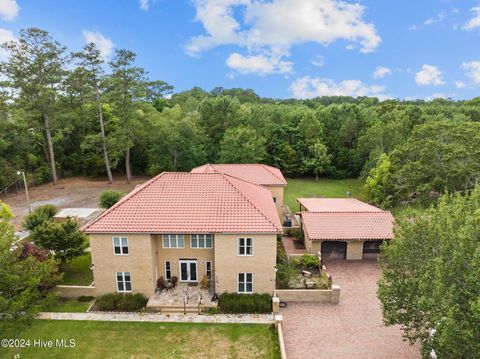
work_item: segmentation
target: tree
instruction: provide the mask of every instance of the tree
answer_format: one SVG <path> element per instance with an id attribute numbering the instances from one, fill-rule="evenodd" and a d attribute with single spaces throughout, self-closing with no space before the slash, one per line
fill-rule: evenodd
<path id="1" fill-rule="evenodd" d="M 442 197 L 437 206 L 422 212 L 410 212 L 397 221 L 395 232 L 395 239 L 383 247 L 383 255 L 380 259 L 383 275 L 379 282 L 378 296 L 381 300 L 384 320 L 387 325 L 401 324 L 404 337 L 413 343 L 419 340 L 425 358 L 433 348 L 438 358 L 480 358 L 480 269 L 480 223 L 479 219 L 480 207 L 480 186 L 477 186 L 471 195 L 447 194 Z"/>
<path id="2" fill-rule="evenodd" d="M 99 199 L 99 203 L 101 207 L 107 209 L 111 207 L 115 204 L 123 197 L 123 193 L 116 191 L 111 190 L 107 190 L 107 191 L 102 192 Z"/>
<path id="3" fill-rule="evenodd" d="M 0 70 L 7 78 L 5 86 L 18 91 L 18 103 L 27 108 L 34 119 L 42 118 L 48 152 L 48 159 L 51 169 L 52 179 L 55 185 L 58 179 L 55 158 L 54 147 L 52 139 L 51 118 L 54 114 L 58 93 L 58 89 L 66 73 L 64 67 L 66 63 L 65 47 L 51 38 L 47 31 L 33 28 L 20 31 L 18 41 L 5 42 L 2 47 L 8 51 L 10 55 L 7 60 L 0 62 Z"/>
<path id="4" fill-rule="evenodd" d="M 82 52 L 75 53 L 74 56 L 80 60 L 79 64 L 85 75 L 87 80 L 86 84 L 90 89 L 92 94 L 93 94 L 98 113 L 98 116 L 104 161 L 107 174 L 108 181 L 111 185 L 113 182 L 113 178 L 110 164 L 105 128 L 100 87 L 103 74 L 103 70 L 102 65 L 105 63 L 99 50 L 94 43 L 90 43 L 85 45 Z"/>
<path id="5" fill-rule="evenodd" d="M 27 230 L 33 230 L 40 225 L 46 222 L 54 220 L 53 219 L 58 210 L 54 205 L 50 204 L 46 204 L 35 208 L 32 212 L 25 216 L 22 223 L 22 227 Z"/>
<path id="6" fill-rule="evenodd" d="M 238 126 L 227 130 L 220 144 L 220 148 L 219 161 L 222 163 L 255 163 L 263 161 L 266 156 L 265 145 L 265 140 L 257 134 L 257 132 L 254 128 L 242 126 Z"/>
<path id="7" fill-rule="evenodd" d="M 317 182 L 320 174 L 326 173 L 330 166 L 331 162 L 331 157 L 328 153 L 327 147 L 323 143 L 317 142 L 309 147 L 310 153 L 309 157 L 306 158 L 303 163 L 306 170 L 315 173 L 316 177 Z"/>
<path id="8" fill-rule="evenodd" d="M 366 180 L 364 188 L 367 194 L 369 201 L 383 207 L 389 207 L 392 205 L 393 195 L 393 189 L 391 185 L 391 163 L 388 155 L 382 154 L 379 159 L 377 166 L 370 170 L 370 174 Z"/>
<path id="9" fill-rule="evenodd" d="M 35 228 L 32 234 L 33 241 L 46 249 L 51 250 L 55 252 L 55 257 L 60 260 L 60 265 L 63 265 L 67 261 L 79 256 L 83 254 L 85 249 L 87 246 L 86 236 L 80 231 L 77 223 L 69 218 L 65 221 L 60 223 L 52 222 L 46 222 Z"/>
<path id="10" fill-rule="evenodd" d="M 57 265 L 53 258 L 42 257 L 40 248 L 25 250 L 23 245 L 12 251 L 12 244 L 15 239 L 13 227 L 9 221 L 13 216 L 8 206 L 0 202 L 0 320 L 0 331 L 4 336 L 18 334 L 20 328 L 29 323 L 39 311 L 53 302 L 55 295 L 50 290 L 59 279 L 57 272 Z"/>

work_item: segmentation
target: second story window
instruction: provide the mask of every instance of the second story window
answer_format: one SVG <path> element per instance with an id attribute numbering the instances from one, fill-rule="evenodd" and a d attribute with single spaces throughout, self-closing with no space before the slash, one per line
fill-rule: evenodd
<path id="1" fill-rule="evenodd" d="M 191 248 L 212 248 L 213 246 L 213 236 L 210 234 L 192 234 L 191 237 Z"/>
<path id="2" fill-rule="evenodd" d="M 126 237 L 113 237 L 113 241 L 114 253 L 116 255 L 127 255 L 128 253 L 128 238 Z"/>
<path id="3" fill-rule="evenodd" d="M 238 255 L 243 256 L 252 256 L 253 254 L 253 238 L 239 238 L 238 241 Z"/>
<path id="4" fill-rule="evenodd" d="M 184 248 L 184 238 L 183 234 L 168 234 L 162 236 L 163 240 L 163 248 Z"/>

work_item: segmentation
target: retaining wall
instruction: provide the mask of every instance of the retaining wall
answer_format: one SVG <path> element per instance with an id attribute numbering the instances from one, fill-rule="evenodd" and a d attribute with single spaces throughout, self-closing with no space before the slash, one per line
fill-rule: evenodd
<path id="1" fill-rule="evenodd" d="M 340 299 L 340 287 L 337 285 L 332 285 L 332 289 L 277 289 L 275 292 L 282 302 L 314 302 L 327 303 L 338 304 Z"/>

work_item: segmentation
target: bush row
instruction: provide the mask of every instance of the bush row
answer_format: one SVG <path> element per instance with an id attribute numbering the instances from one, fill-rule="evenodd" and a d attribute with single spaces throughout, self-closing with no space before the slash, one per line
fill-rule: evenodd
<path id="1" fill-rule="evenodd" d="M 221 312 L 226 313 L 238 314 L 245 313 L 271 313 L 272 309 L 271 300 L 272 302 L 271 296 L 267 294 L 259 294 L 255 293 L 251 294 L 224 293 L 219 296 L 219 305 Z"/>
<path id="2" fill-rule="evenodd" d="M 100 297 L 96 300 L 95 305 L 96 308 L 102 311 L 126 311 L 130 312 L 137 311 L 144 308 L 146 306 L 148 299 L 142 294 L 131 294 L 113 293 L 111 294 L 107 294 Z"/>

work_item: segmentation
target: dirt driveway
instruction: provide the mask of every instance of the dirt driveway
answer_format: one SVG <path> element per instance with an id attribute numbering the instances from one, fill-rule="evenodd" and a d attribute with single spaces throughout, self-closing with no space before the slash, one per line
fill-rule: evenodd
<path id="1" fill-rule="evenodd" d="M 342 260 L 326 262 L 327 270 L 332 276 L 335 284 L 340 285 L 341 291 L 340 304 L 336 305 L 308 303 L 288 303 L 288 307 L 281 310 L 284 320 L 284 332 L 287 354 L 290 359 L 325 359 L 386 359 L 391 358 L 400 359 L 421 358 L 418 346 L 411 346 L 402 340 L 399 327 L 385 327 L 382 322 L 380 303 L 376 296 L 377 287 L 376 283 L 380 275 L 380 270 L 375 260 L 349 262 Z"/>
<path id="2" fill-rule="evenodd" d="M 110 185 L 104 180 L 93 179 L 81 177 L 74 177 L 59 180 L 58 184 L 54 186 L 50 183 L 29 189 L 31 203 L 33 207 L 49 203 L 53 204 L 60 208 L 77 207 L 97 208 L 99 195 L 105 190 L 110 189 L 121 191 L 127 193 L 131 191 L 135 186 L 147 180 L 147 177 L 137 177 L 129 184 L 126 183 L 125 178 L 115 178 L 114 184 Z M 28 213 L 28 208 L 25 193 L 21 192 L 5 197 L 1 197 L 0 200 L 8 204 L 11 208 L 15 216 L 13 223 L 18 231 L 24 216 Z"/>

